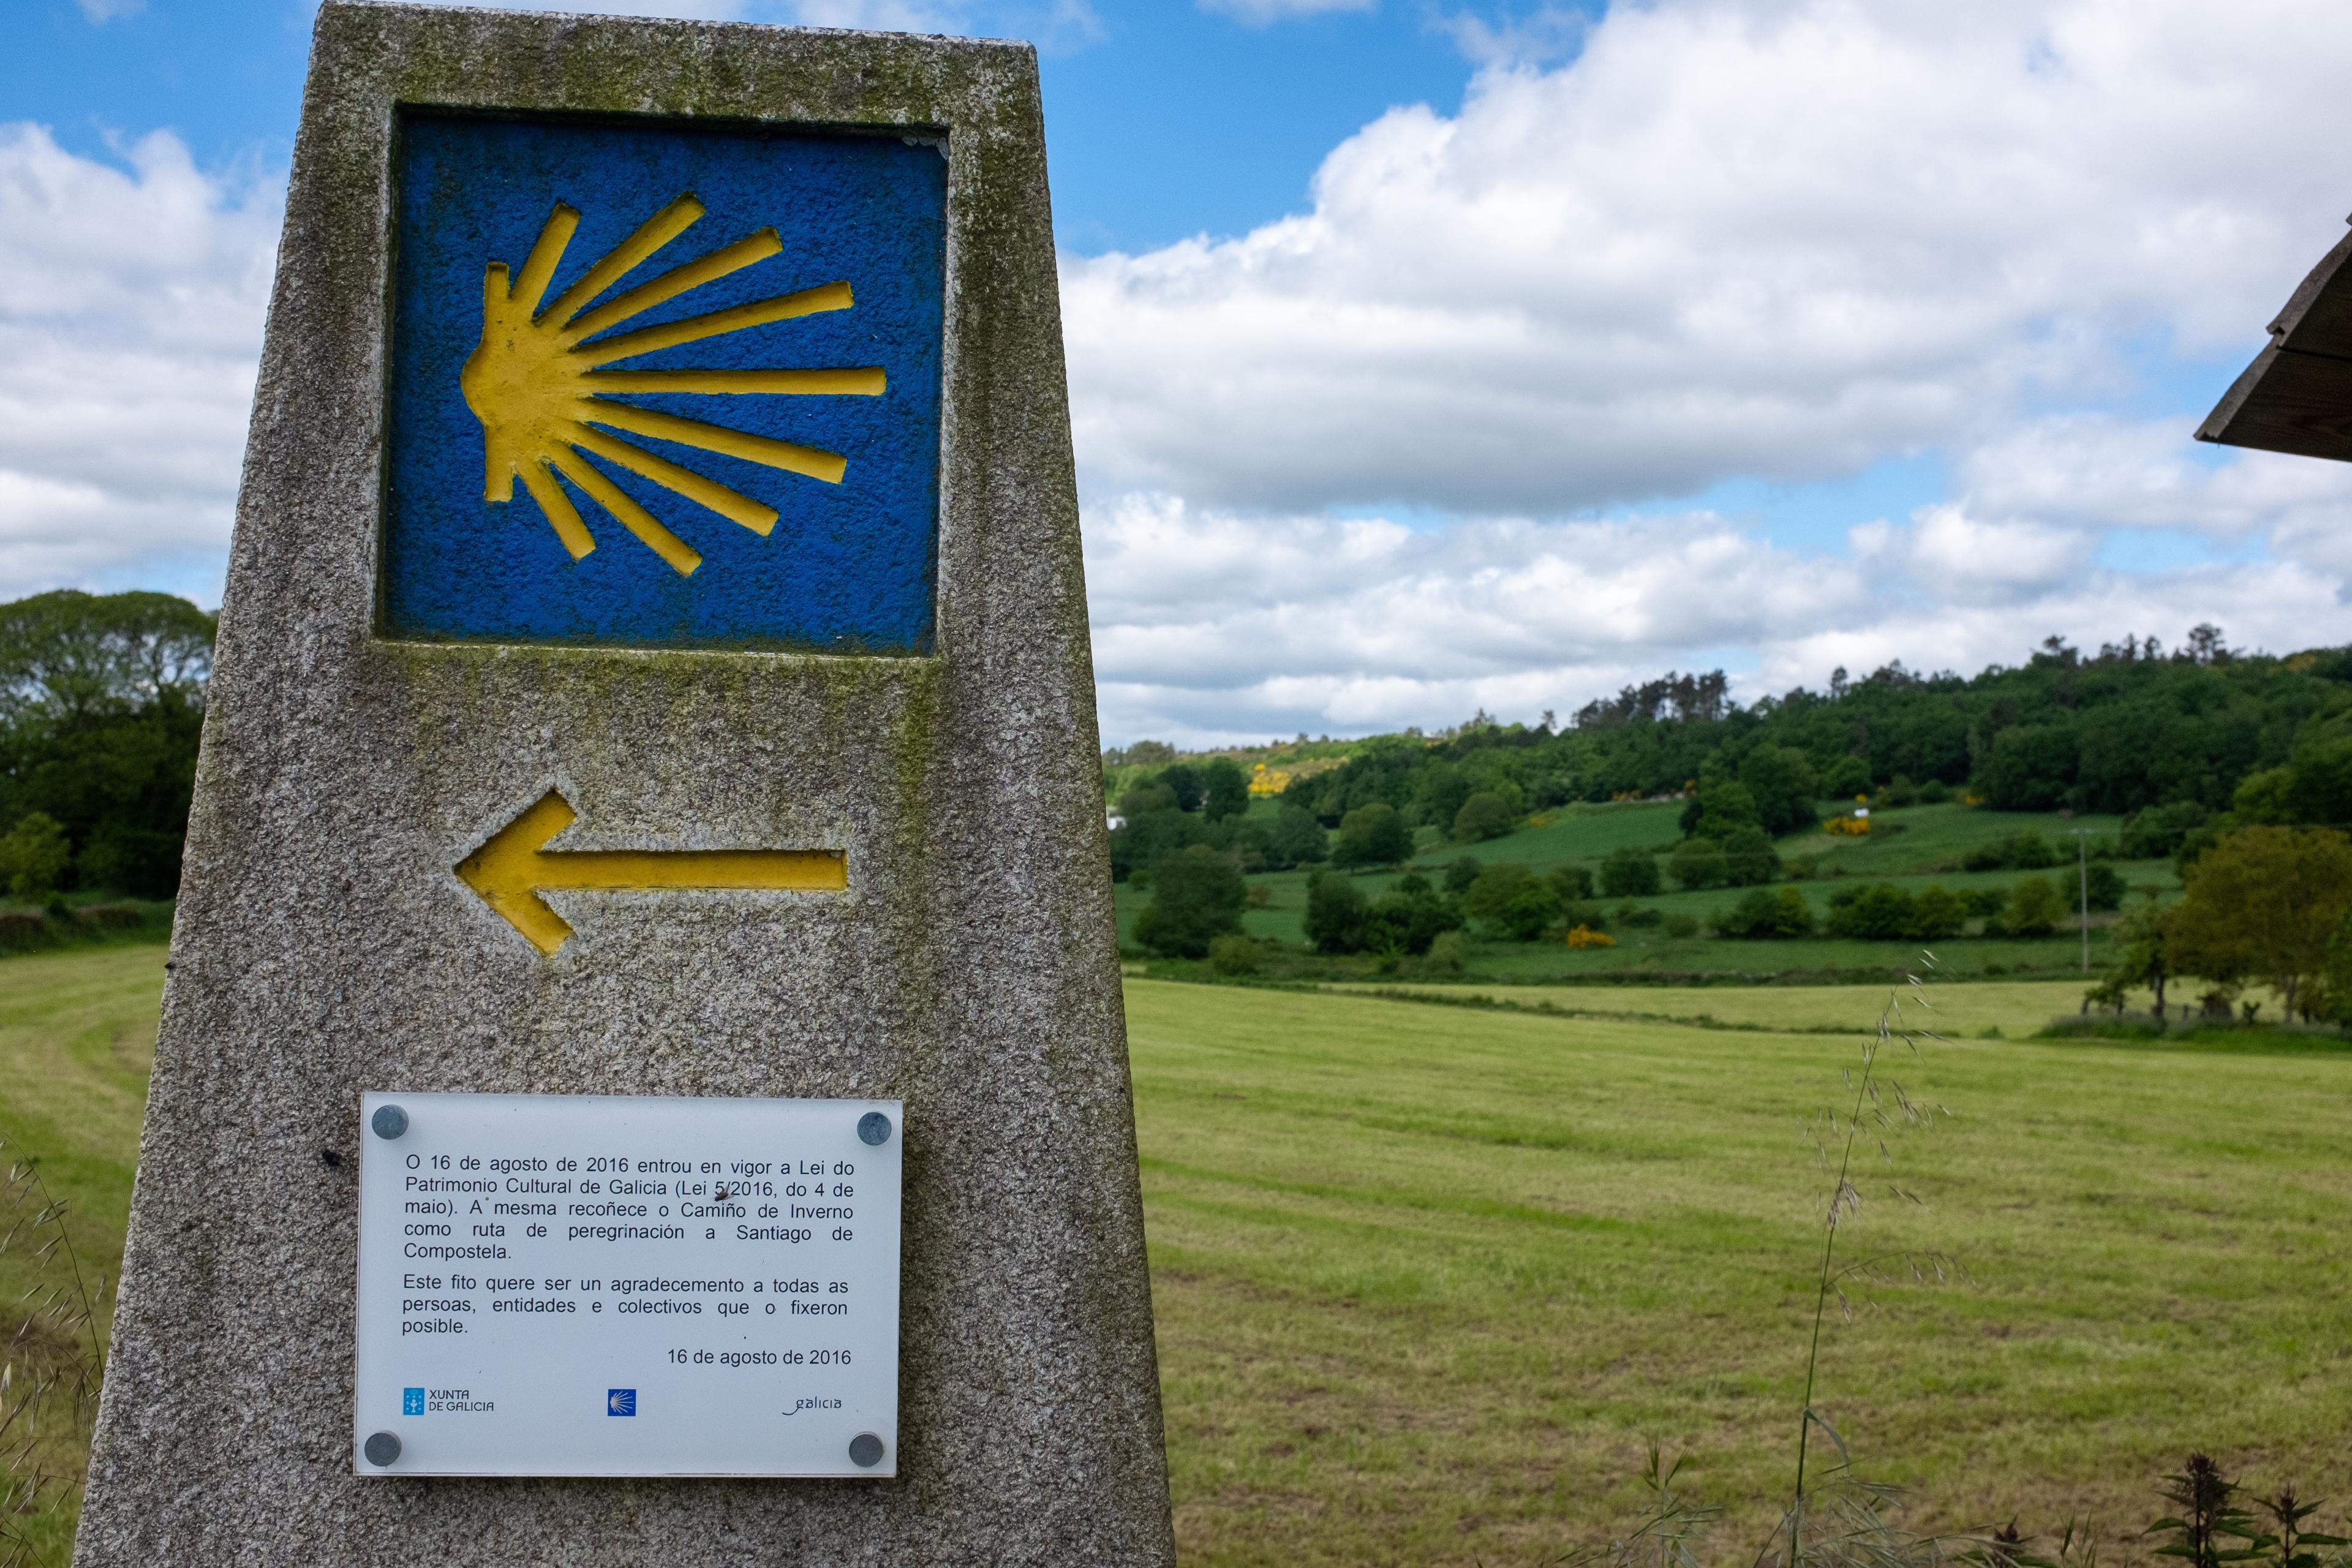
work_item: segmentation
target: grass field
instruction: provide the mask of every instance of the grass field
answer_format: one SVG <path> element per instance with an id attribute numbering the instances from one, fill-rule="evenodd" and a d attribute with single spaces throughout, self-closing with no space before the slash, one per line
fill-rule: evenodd
<path id="1" fill-rule="evenodd" d="M 1793 869 L 1809 861 L 1815 875 L 1790 882 L 1824 920 L 1833 893 L 1856 880 L 1888 881 L 1915 893 L 1934 883 L 1950 889 L 2008 889 L 2028 875 L 2053 879 L 2072 901 L 2074 861 L 2044 869 L 1969 872 L 1957 868 L 1969 848 L 2020 834 L 2035 833 L 2071 858 L 2076 829 L 2112 841 L 2120 817 L 1995 812 L 1947 803 L 1879 812 L 1882 832 L 1862 839 L 1815 833 L 1781 839 L 1775 848 Z M 1910 947 L 1822 937 L 1794 942 L 1671 937 L 1660 927 L 1616 923 L 1611 929 L 1617 946 L 1568 952 L 1556 943 L 1476 942 L 1469 959 L 1474 978 L 1531 979 L 1646 970 L 1680 973 L 1892 970 L 1905 963 Z M 1594 868 L 1611 852 L 1628 847 L 1666 853 L 1679 839 L 1680 801 L 1568 805 L 1540 814 L 1514 834 L 1475 845 L 1447 844 L 1428 828 L 1412 868 L 1433 877 L 1459 858 L 1524 863 L 1541 872 L 1568 863 Z M 1958 974 L 2049 973 L 2080 963 L 2079 935 L 2071 930 L 2046 941 L 1967 937 L 1946 943 L 1940 954 Z M 1245 880 L 1262 902 L 1244 912 L 1244 930 L 1254 938 L 1293 944 L 1304 942 L 1307 870 L 1251 875 Z M 1673 890 L 1633 901 L 1665 919 L 1685 915 L 1708 928 L 1746 889 Z M 2179 880 L 2168 860 L 2116 863 L 2127 884 L 2168 899 L 2178 894 Z M 1150 901 L 1150 891 L 1121 882 L 1113 895 L 1121 941 L 1131 947 L 1136 920 Z M 2091 950 L 2094 966 L 2109 963 L 2108 916 L 2094 914 Z M 1358 874 L 1360 889 L 1375 896 L 1402 873 L 1392 870 Z M 1271 819 L 1278 804 L 1265 798 L 1253 803 L 1252 814 Z"/>
<path id="2" fill-rule="evenodd" d="M 1172 1475 L 1187 1564 L 1524 1563 L 1628 1519 L 1645 1442 L 1690 1458 L 1685 1478 L 1731 1511 L 1706 1558 L 1744 1564 L 1786 1487 L 1826 1184 L 1801 1129 L 1845 1096 L 1858 1038 L 1622 1017 L 1564 1019 L 1349 996 L 1131 981 L 1129 1011 Z M 2095 1519 L 2114 1563 L 2147 1556 L 2153 1480 L 2200 1445 L 2263 1482 L 2341 1500 L 2352 1491 L 2352 1264 L 2343 1242 L 2352 1177 L 2342 1142 L 2352 1104 L 2352 1055 L 2200 1051 L 1969 1037 L 1995 1024 L 2011 1035 L 2071 1003 L 2064 986 L 1992 983 L 1939 987 L 1937 1026 L 1956 1041 L 1895 1067 L 1906 1090 L 1953 1113 L 1936 1131 L 1895 1141 L 1848 1235 L 1858 1254 L 1941 1249 L 1967 1270 L 1940 1284 L 1854 1282 L 1855 1319 L 1829 1331 L 1820 1403 L 1868 1474 L 1916 1487 L 1915 1523 Z M 154 947 L 0 962 L 0 1134 L 36 1152 L 77 1211 L 76 1236 L 110 1273 L 119 1249 L 163 954 Z M 1562 1005 L 1801 1030 L 1870 1026 L 1885 994 L 1866 987 L 1572 987 Z"/>
<path id="3" fill-rule="evenodd" d="M 1825 1185 L 1799 1128 L 1841 1097 L 1856 1041 L 1628 1022 L 1567 1021 L 1349 998 L 1130 983 L 1129 1015 L 1180 1534 L 1192 1563 L 1521 1563 L 1627 1519 L 1645 1440 L 1690 1458 L 1686 1477 L 1732 1511 L 1709 1560 L 1746 1561 L 1788 1480 Z M 2203 1055 L 2079 1045 L 1961 1041 L 1895 1068 L 1906 1089 L 1955 1113 L 1864 1181 L 1868 1203 L 1849 1236 L 1861 1253 L 1941 1248 L 1969 1273 L 1944 1285 L 1856 1283 L 1856 1318 L 1829 1334 L 1821 1401 L 1868 1474 L 1916 1487 L 1916 1520 L 1958 1525 L 2019 1518 L 2030 1531 L 2091 1516 L 2116 1560 L 2148 1551 L 2127 1536 L 2156 1514 L 2152 1483 L 2194 1445 L 2316 1497 L 2347 1494 L 2352 1281 L 2341 1242 L 2352 1185 L 2340 1132 L 2352 1104 L 2352 1057 Z M 1836 1019 L 1836 995 L 1773 992 L 1765 1004 L 1809 1026 Z M 1983 1014 L 2022 1022 L 2044 998 L 1991 985 Z M 1971 985 L 1942 994 L 1947 1030 L 1978 1027 Z M 1853 988 L 1843 1005 L 1859 1026 L 1875 1016 L 1878 994 Z M 1889 1181 L 1916 1191 L 1924 1208 L 1888 1198 Z M 1718 988 L 1703 998 L 1719 1016 L 1739 998 Z"/>

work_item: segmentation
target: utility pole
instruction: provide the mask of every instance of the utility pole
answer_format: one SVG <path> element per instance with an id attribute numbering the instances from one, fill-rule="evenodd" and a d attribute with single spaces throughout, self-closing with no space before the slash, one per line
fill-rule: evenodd
<path id="1" fill-rule="evenodd" d="M 2084 830 L 2077 829 L 2074 831 L 2078 842 L 2078 894 L 2080 919 L 2082 972 L 2087 974 L 2090 969 L 2089 955 L 2087 890 L 2087 837 Z"/>

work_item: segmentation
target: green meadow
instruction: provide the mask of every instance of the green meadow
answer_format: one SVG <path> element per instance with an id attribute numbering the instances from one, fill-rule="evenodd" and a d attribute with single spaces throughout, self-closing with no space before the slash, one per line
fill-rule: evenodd
<path id="1" fill-rule="evenodd" d="M 1828 1176 L 1806 1134 L 1824 1110 L 1852 1103 L 1848 1079 L 1887 993 L 1866 987 L 1500 986 L 1493 994 L 1581 1009 L 1558 1017 L 1340 994 L 1134 981 L 1128 985 L 1130 1041 L 1179 1537 L 1187 1564 L 1531 1563 L 1631 1519 L 1647 1444 L 1687 1458 L 1684 1478 L 1727 1511 L 1706 1558 L 1748 1562 L 1788 1486 Z M 2117 1563 L 2147 1555 L 2157 1479 L 2199 1446 L 2263 1482 L 2341 1500 L 2352 1492 L 2345 1380 L 2352 1354 L 2351 1170 L 2352 1053 L 2251 1035 L 2228 1051 L 2017 1037 L 2075 999 L 2071 984 L 1988 982 L 1933 986 L 1937 1041 L 1887 1058 L 1906 1094 L 1948 1114 L 1869 1154 L 1847 1256 L 1880 1266 L 1850 1279 L 1825 1340 L 1820 1404 L 1865 1475 L 1911 1488 L 1910 1522 L 1960 1527 L 2017 1519 L 2030 1533 L 2087 1519 Z M 71 1201 L 76 1244 L 110 1279 L 119 1256 L 163 954 L 152 946 L 0 962 L 0 1131 Z M 48 1521 L 51 1562 L 62 1563 L 64 1515 Z"/>
<path id="2" fill-rule="evenodd" d="M 2107 816 L 1989 811 L 1953 802 L 1877 811 L 1870 837 L 1795 834 L 1774 844 L 1786 867 L 1804 874 L 1790 882 L 1822 920 L 1838 888 L 1885 880 L 1915 893 L 1932 884 L 1952 889 L 2007 889 L 2029 875 L 2053 879 L 2071 905 L 2075 889 L 2074 832 L 2113 843 L 2122 818 Z M 1612 947 L 1570 951 L 1555 942 L 1512 942 L 1473 939 L 1469 964 L 1471 979 L 1526 982 L 1649 971 L 1674 975 L 1897 971 L 1911 959 L 1912 946 L 1828 937 L 1769 941 L 1672 935 L 1664 923 L 1680 915 L 1705 928 L 1742 897 L 1744 888 L 1675 890 L 1671 879 L 1658 895 L 1601 904 L 1655 912 L 1656 923 L 1612 922 Z M 1357 874 L 1368 897 L 1388 887 L 1408 869 L 1434 877 L 1457 859 L 1525 863 L 1539 873 L 1570 864 L 1595 870 L 1608 855 L 1626 847 L 1666 856 L 1680 839 L 1678 800 L 1555 807 L 1510 835 L 1475 844 L 1450 843 L 1425 827 L 1409 868 Z M 2082 935 L 2071 926 L 2044 940 L 1967 936 L 1938 944 L 1938 957 L 1954 975 L 2055 974 L 2082 967 Z M 1254 904 L 1243 916 L 1247 935 L 1285 943 L 1303 943 L 1307 870 L 1248 875 Z M 2042 870 L 1965 871 L 1960 866 L 1969 850 L 2020 834 L 2038 834 L 2066 858 Z M 2168 900 L 2179 895 L 2179 880 L 2169 860 L 2116 862 L 2128 887 Z M 1149 891 L 1120 882 L 1114 892 L 1122 943 L 1132 947 L 1135 921 L 1150 900 Z M 2110 914 L 2092 915 L 2089 960 L 2095 968 L 2108 963 Z M 1279 804 L 1261 798 L 1250 809 L 1270 820 Z"/>

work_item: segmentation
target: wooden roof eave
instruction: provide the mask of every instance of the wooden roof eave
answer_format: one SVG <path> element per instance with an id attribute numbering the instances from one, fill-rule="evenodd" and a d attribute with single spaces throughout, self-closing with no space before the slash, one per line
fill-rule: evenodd
<path id="1" fill-rule="evenodd" d="M 2239 377 L 2196 433 L 2199 440 L 2352 462 L 2352 235 L 2346 236 L 2305 278 L 2268 329 L 2273 340 Z"/>

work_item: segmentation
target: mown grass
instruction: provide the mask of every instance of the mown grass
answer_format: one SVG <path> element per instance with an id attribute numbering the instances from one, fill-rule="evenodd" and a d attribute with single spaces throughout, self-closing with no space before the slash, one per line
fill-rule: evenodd
<path id="1" fill-rule="evenodd" d="M 1799 1129 L 1843 1093 L 1853 1039 L 1531 1016 L 1335 996 L 1129 982 L 1129 1009 L 1180 1538 L 1190 1563 L 1518 1563 L 1627 1518 L 1646 1440 L 1690 1457 L 1685 1477 L 1732 1511 L 1715 1556 L 1745 1561 L 1787 1486 L 1825 1185 Z M 1854 1250 L 1942 1249 L 1969 1278 L 1853 1287 L 1855 1319 L 1831 1331 L 1820 1401 L 1868 1474 L 1916 1488 L 1916 1522 L 2055 1528 L 2069 1515 L 2094 1517 L 2114 1556 L 2146 1555 L 2152 1482 L 2192 1446 L 2338 1500 L 2352 1481 L 2343 1384 L 2352 1354 L 2352 1270 L 2342 1240 L 2352 1188 L 2340 1135 L 2352 1102 L 2352 1059 L 1963 1040 L 1893 1068 L 1908 1090 L 1955 1113 L 1868 1176 Z M 1836 1018 L 1837 999 L 1776 992 L 1757 1005 L 1811 1025 Z M 1969 985 L 1942 994 L 1947 1029 L 1976 1026 Z M 2039 998 L 1990 988 L 1986 1015 L 2014 1019 Z M 1877 994 L 1851 988 L 1843 1011 L 1865 1025 Z M 1718 1016 L 1741 999 L 1715 988 L 1696 995 Z M 1924 1207 L 1887 1195 L 1898 1180 Z"/>
<path id="2" fill-rule="evenodd" d="M 1743 1563 L 1786 1485 L 1824 1188 L 1801 1127 L 1843 1094 L 1855 1039 L 1619 1018 L 1575 1020 L 1310 993 L 1129 982 L 1131 1047 L 1180 1541 L 1187 1564 L 1517 1563 L 1627 1518 L 1646 1440 L 1691 1457 L 1685 1477 L 1732 1511 L 1710 1560 Z M 1964 1038 L 2041 1016 L 2063 986 L 1989 984 L 1939 987 L 1938 1026 L 1957 1039 L 1894 1068 L 1908 1090 L 1955 1113 L 1868 1178 L 1855 1249 L 1943 1249 L 1969 1278 L 1853 1286 L 1854 1321 L 1832 1328 L 1821 1401 L 1869 1474 L 1916 1487 L 1918 1524 L 2095 1516 L 2116 1560 L 2145 1555 L 2151 1482 L 2192 1445 L 2320 1497 L 2352 1492 L 2344 1380 L 2352 1362 L 2352 1265 L 2342 1244 L 2352 1178 L 2340 1149 L 2352 1098 L 2352 1058 Z M 111 1278 L 121 1239 L 163 958 L 154 947 L 0 962 L 0 1135 L 35 1152 L 74 1209 L 75 1238 Z M 1797 1028 L 1867 1027 L 1884 994 L 1865 987 L 1571 987 L 1562 1004 Z M 1925 1207 L 1889 1198 L 1889 1182 L 1916 1191 Z M 69 1510 L 51 1531 L 61 1563 Z"/>

